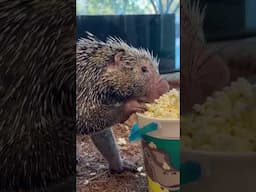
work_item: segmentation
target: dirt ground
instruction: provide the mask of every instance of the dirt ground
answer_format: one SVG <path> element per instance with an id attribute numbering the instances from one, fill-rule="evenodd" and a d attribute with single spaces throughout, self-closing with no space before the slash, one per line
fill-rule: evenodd
<path id="1" fill-rule="evenodd" d="M 77 176 L 77 191 L 80 192 L 147 192 L 147 185 L 146 176 L 143 167 L 143 170 L 137 173 L 125 172 L 121 174 L 110 174 L 108 170 L 108 166 L 106 162 L 101 155 L 94 146 L 89 137 L 84 136 L 77 138 L 77 145 L 82 148 L 80 149 L 82 153 L 83 159 L 81 164 L 79 168 L 80 170 Z M 128 139 L 129 132 L 131 127 L 135 121 L 135 117 L 133 116 L 123 124 L 119 124 L 115 126 L 113 130 L 115 134 L 117 143 L 118 143 L 120 148 L 122 157 L 135 163 L 140 170 L 143 166 L 143 158 L 141 149 L 140 142 L 129 142 Z"/>

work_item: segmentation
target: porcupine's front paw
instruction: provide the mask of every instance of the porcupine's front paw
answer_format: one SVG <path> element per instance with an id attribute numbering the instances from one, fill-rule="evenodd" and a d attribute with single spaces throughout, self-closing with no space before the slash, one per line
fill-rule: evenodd
<path id="1" fill-rule="evenodd" d="M 121 163 L 118 167 L 117 165 L 111 166 L 111 164 L 109 168 L 110 172 L 110 173 L 115 174 L 119 174 L 124 172 L 127 171 L 134 173 L 138 172 L 137 171 L 137 168 L 135 164 L 132 162 L 128 160 L 123 159 L 122 158 Z"/>
<path id="2" fill-rule="evenodd" d="M 145 103 L 149 102 L 148 98 L 144 97 L 137 97 L 139 98 L 134 98 L 129 100 L 124 103 L 122 113 L 123 113 L 122 118 L 120 123 L 122 123 L 126 121 L 130 116 L 131 115 L 134 113 L 139 112 L 141 113 L 145 111 Z"/>
<path id="3" fill-rule="evenodd" d="M 85 163 L 81 155 L 79 154 L 77 154 L 76 157 L 76 171 L 78 175 L 81 170 L 82 165 L 85 164 Z"/>

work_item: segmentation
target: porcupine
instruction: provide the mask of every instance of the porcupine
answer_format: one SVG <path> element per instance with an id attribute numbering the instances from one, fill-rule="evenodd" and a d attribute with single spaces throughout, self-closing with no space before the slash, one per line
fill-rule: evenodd
<path id="1" fill-rule="evenodd" d="M 119 151 L 112 132 L 111 126 L 124 121 L 133 113 L 143 111 L 143 103 L 152 101 L 157 98 L 162 94 L 168 91 L 169 87 L 167 81 L 161 78 L 157 69 L 158 61 L 149 52 L 144 49 L 137 49 L 129 45 L 120 39 L 112 37 L 110 37 L 104 42 L 96 38 L 94 35 L 87 32 L 87 37 L 79 40 L 77 44 L 77 50 L 76 57 L 77 61 L 76 76 L 77 102 L 76 103 L 77 127 L 78 133 L 85 134 L 90 134 L 91 138 L 93 142 L 109 164 L 109 168 L 111 172 L 121 172 L 125 170 L 133 170 L 134 166 L 129 162 L 120 158 Z"/>
<path id="2" fill-rule="evenodd" d="M 0 191 L 30 191 L 34 190 L 41 191 L 45 191 L 49 183 L 61 181 L 65 177 L 75 174 L 75 98 L 75 15 L 75 4 L 73 0 L 65 1 L 60 0 L 52 1 L 23 0 L 19 1 L 10 1 L 4 0 L 0 2 L 1 11 L 0 26 L 0 40 L 1 44 L 0 53 L 0 152 Z"/>
<path id="3" fill-rule="evenodd" d="M 203 26 L 205 14 L 206 6 L 202 9 L 200 7 L 199 0 L 181 0 L 181 51 L 182 55 L 181 60 L 181 67 L 182 67 L 180 80 L 181 78 L 181 113 L 186 113 L 191 111 L 194 104 L 202 104 L 208 96 L 209 96 L 215 91 L 220 90 L 224 87 L 228 85 L 230 81 L 230 73 L 226 63 L 221 57 L 218 52 L 218 50 L 210 49 L 207 41 L 204 34 Z"/>

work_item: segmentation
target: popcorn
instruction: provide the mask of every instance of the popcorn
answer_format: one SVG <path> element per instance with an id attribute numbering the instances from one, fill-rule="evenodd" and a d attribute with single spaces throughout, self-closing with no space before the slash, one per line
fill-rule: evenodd
<path id="1" fill-rule="evenodd" d="M 149 145 L 149 147 L 153 149 L 157 149 L 157 146 L 152 142 L 150 142 Z"/>
<path id="2" fill-rule="evenodd" d="M 164 170 L 170 170 L 171 169 L 169 165 L 165 162 L 164 162 L 162 166 Z"/>
<path id="3" fill-rule="evenodd" d="M 221 91 L 215 92 L 211 97 L 207 98 L 205 103 L 201 105 L 194 105 L 194 111 L 193 113 L 182 117 L 181 125 L 182 127 L 182 133 L 181 140 L 185 148 L 200 150 L 223 151 L 238 151 L 256 151 L 256 103 L 255 94 L 253 91 L 253 86 L 246 80 L 241 78 L 237 81 L 232 83 L 230 87 L 226 87 Z"/>
<path id="4" fill-rule="evenodd" d="M 146 104 L 146 107 L 147 111 L 143 114 L 150 117 L 162 118 L 167 119 L 179 119 L 180 117 L 180 96 L 179 91 L 178 91 L 175 89 L 170 90 L 170 91 L 156 99 L 154 103 Z"/>

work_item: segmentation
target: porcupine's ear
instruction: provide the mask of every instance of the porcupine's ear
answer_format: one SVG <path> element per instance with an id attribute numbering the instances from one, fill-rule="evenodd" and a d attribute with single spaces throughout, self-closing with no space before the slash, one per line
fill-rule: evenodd
<path id="1" fill-rule="evenodd" d="M 114 60 L 113 65 L 116 67 L 120 66 L 123 61 L 123 57 L 125 53 L 125 50 L 123 49 L 118 49 L 115 54 L 113 60 Z"/>

